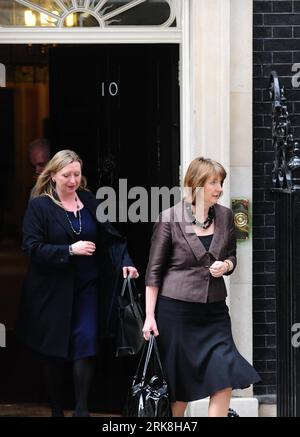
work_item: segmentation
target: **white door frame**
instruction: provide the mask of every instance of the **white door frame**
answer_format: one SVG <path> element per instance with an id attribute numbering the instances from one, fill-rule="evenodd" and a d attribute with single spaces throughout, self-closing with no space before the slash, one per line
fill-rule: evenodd
<path id="1" fill-rule="evenodd" d="M 189 17 L 190 11 L 189 0 L 181 0 L 182 4 L 181 25 L 177 28 L 164 28 L 156 26 L 138 26 L 134 27 L 124 26 L 103 29 L 95 28 L 82 28 L 84 29 L 72 28 L 68 29 L 62 28 L 29 28 L 7 27 L 0 27 L 0 44 L 134 44 L 155 44 L 168 43 L 179 44 L 180 48 L 179 74 L 180 92 L 180 119 L 181 123 L 180 128 L 181 133 L 180 138 L 180 178 L 179 185 L 182 185 L 182 175 L 191 159 L 190 130 L 190 46 L 190 34 Z"/>

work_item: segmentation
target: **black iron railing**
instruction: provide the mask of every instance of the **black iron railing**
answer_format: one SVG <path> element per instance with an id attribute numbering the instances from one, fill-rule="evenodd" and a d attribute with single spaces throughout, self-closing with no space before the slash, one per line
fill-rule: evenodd
<path id="1" fill-rule="evenodd" d="M 300 151 L 299 144 L 294 141 L 291 124 L 287 108 L 287 100 L 284 94 L 284 88 L 280 88 L 279 80 L 276 72 L 271 72 L 269 89 L 272 102 L 272 135 L 275 154 L 272 173 L 273 191 L 276 205 L 275 209 L 276 221 L 276 286 L 277 346 L 277 415 L 283 417 L 293 417 L 300 416 L 300 350 L 296 341 L 292 342 L 292 338 L 296 333 L 297 325 L 300 321 Z"/>

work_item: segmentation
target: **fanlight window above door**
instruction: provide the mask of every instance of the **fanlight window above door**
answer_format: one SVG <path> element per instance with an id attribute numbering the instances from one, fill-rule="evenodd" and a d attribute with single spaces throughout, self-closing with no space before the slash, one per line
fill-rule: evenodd
<path id="1" fill-rule="evenodd" d="M 147 26 L 176 27 L 178 23 L 178 14 L 181 0 L 15 0 L 7 1 L 0 0 L 0 26 L 7 25 L 26 27 L 55 27 L 59 28 L 64 27 L 68 28 L 77 27 L 97 27 L 104 28 L 110 26 Z"/>

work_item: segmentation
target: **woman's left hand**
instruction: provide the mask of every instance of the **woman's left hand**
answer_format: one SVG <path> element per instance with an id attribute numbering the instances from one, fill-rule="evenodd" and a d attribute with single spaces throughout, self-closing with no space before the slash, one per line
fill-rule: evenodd
<path id="1" fill-rule="evenodd" d="M 125 267 L 123 267 L 123 277 L 125 278 L 129 275 L 130 278 L 138 278 L 139 276 L 139 274 L 136 268 L 131 266 Z"/>
<path id="2" fill-rule="evenodd" d="M 210 266 L 209 270 L 212 276 L 217 278 L 223 276 L 228 270 L 228 264 L 222 261 L 216 261 Z"/>

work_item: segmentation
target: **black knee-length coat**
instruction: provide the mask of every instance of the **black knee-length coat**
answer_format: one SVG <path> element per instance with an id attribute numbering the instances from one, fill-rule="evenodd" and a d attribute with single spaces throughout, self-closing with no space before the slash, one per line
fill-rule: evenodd
<path id="1" fill-rule="evenodd" d="M 23 249 L 30 259 L 29 269 L 24 283 L 16 331 L 27 346 L 43 355 L 59 357 L 67 357 L 71 330 L 71 324 L 74 283 L 74 265 L 69 254 L 69 245 L 74 242 L 73 233 L 64 210 L 53 202 L 47 195 L 30 200 L 23 222 Z M 99 267 L 99 281 L 100 333 L 107 337 L 115 334 L 116 324 L 116 299 L 121 287 L 123 266 L 134 266 L 127 250 L 126 241 L 109 222 L 101 223 L 97 221 L 98 227 L 98 241 L 95 242 L 97 259 Z M 98 203 L 94 195 L 86 191 L 78 191 L 78 195 L 85 206 L 96 219 L 96 211 Z"/>

